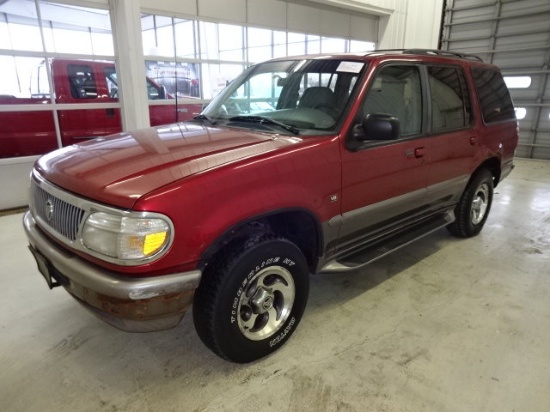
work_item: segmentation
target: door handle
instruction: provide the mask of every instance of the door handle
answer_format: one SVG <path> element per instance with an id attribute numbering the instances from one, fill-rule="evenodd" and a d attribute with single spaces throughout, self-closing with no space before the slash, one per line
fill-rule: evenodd
<path id="1" fill-rule="evenodd" d="M 473 136 L 469 138 L 471 139 L 469 140 L 471 145 L 475 145 L 477 142 L 477 136 Z"/>
<path id="2" fill-rule="evenodd" d="M 424 156 L 426 151 L 425 147 L 419 147 L 414 150 L 414 155 L 416 158 L 420 158 Z"/>
<path id="3" fill-rule="evenodd" d="M 425 147 L 420 147 L 418 148 L 412 149 L 408 149 L 405 151 L 405 155 L 407 158 L 411 158 L 415 157 L 416 158 L 420 158 L 424 156 L 426 151 Z"/>

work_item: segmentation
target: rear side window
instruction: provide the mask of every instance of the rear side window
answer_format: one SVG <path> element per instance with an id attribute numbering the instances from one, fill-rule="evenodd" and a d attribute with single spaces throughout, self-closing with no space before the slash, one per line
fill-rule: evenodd
<path id="1" fill-rule="evenodd" d="M 500 72 L 496 70 L 479 68 L 473 68 L 472 72 L 478 96 L 479 102 L 481 106 L 483 119 L 485 123 L 492 123 L 502 121 L 515 119 L 514 107 L 506 85 Z"/>
<path id="2" fill-rule="evenodd" d="M 95 79 L 92 67 L 88 65 L 78 64 L 68 64 L 68 72 L 71 91 L 71 97 L 78 99 L 95 99 L 98 95 Z"/>
<path id="3" fill-rule="evenodd" d="M 462 68 L 452 67 L 429 67 L 428 71 L 431 94 L 432 110 L 432 130 L 435 132 L 445 131 L 467 127 L 471 124 L 471 108 L 470 99 L 465 81 L 465 77 Z"/>

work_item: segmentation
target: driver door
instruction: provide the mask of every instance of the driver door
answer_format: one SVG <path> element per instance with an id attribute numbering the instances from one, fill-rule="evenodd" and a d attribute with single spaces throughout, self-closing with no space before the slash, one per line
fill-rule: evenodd
<path id="1" fill-rule="evenodd" d="M 394 116 L 400 121 L 401 132 L 398 138 L 393 140 L 369 140 L 369 136 L 364 136 L 360 144 L 349 144 L 353 136 L 348 136 L 347 146 L 342 155 L 342 215 L 343 219 L 338 249 L 347 249 L 361 243 L 378 232 L 382 232 L 401 225 L 409 219 L 422 212 L 426 205 L 426 191 L 429 165 L 427 147 L 428 141 L 423 132 L 423 100 L 420 70 L 416 65 L 386 65 L 379 68 L 356 115 L 356 129 L 367 114 L 382 114 Z"/>

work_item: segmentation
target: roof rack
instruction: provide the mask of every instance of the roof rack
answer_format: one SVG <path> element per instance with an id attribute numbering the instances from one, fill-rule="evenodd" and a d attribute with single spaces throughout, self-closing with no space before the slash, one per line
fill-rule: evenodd
<path id="1" fill-rule="evenodd" d="M 455 57 L 483 62 L 482 58 L 477 55 L 473 54 L 462 53 L 444 50 L 428 49 L 389 49 L 385 50 L 375 50 L 372 52 L 401 52 L 405 54 L 427 55 L 431 55 L 443 57 Z"/>

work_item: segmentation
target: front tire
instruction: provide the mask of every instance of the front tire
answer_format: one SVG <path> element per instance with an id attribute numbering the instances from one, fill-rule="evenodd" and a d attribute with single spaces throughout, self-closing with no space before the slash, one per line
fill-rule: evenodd
<path id="1" fill-rule="evenodd" d="M 296 328 L 303 314 L 307 301 L 309 289 L 309 272 L 306 260 L 300 250 L 288 240 L 270 235 L 264 235 L 250 239 L 236 247 L 232 247 L 207 267 L 195 296 L 193 311 L 194 324 L 199 336 L 205 345 L 222 358 L 239 363 L 251 362 L 274 352 L 288 340 Z"/>
<path id="2" fill-rule="evenodd" d="M 487 170 L 480 170 L 470 182 L 466 188 L 455 210 L 455 216 L 456 220 L 447 227 L 450 233 L 457 237 L 466 238 L 475 236 L 480 233 L 488 217 L 492 203 L 494 184 L 494 180 L 492 174 Z"/>

